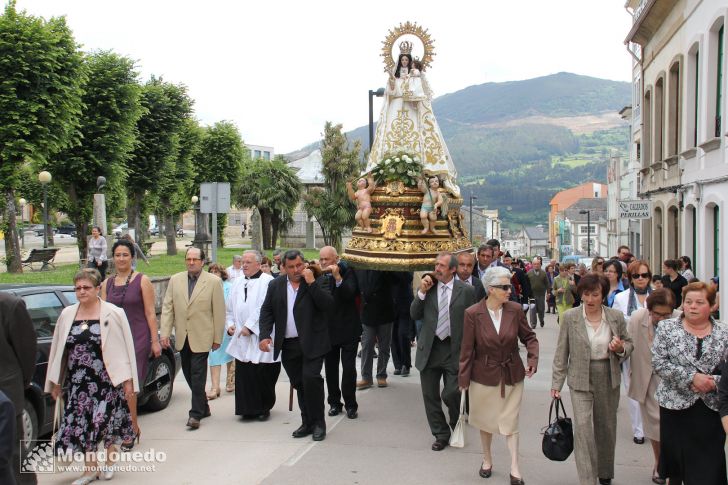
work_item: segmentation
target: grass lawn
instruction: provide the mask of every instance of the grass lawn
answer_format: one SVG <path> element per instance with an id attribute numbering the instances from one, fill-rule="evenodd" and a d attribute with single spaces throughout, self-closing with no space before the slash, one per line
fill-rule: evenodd
<path id="1" fill-rule="evenodd" d="M 580 166 L 585 165 L 593 161 L 592 159 L 586 158 L 571 158 L 563 157 L 563 160 L 560 162 L 556 161 L 556 159 L 552 159 L 554 164 L 558 163 L 573 168 Z"/>
<path id="2" fill-rule="evenodd" d="M 38 284 L 72 284 L 73 277 L 78 268 L 78 264 L 56 265 L 57 269 L 49 271 L 31 271 L 26 268 L 22 274 L 0 273 L 0 284 L 21 284 L 25 283 Z M 168 276 L 185 270 L 184 252 L 180 251 L 176 256 L 155 255 L 149 259 L 149 265 L 140 260 L 137 269 L 150 277 L 159 276 Z M 217 259 L 226 267 L 231 265 L 233 255 L 242 253 L 245 249 L 235 248 L 222 248 L 217 251 Z M 303 253 L 307 259 L 318 259 L 318 250 L 304 249 Z M 266 256 L 271 257 L 273 251 L 265 251 Z"/>

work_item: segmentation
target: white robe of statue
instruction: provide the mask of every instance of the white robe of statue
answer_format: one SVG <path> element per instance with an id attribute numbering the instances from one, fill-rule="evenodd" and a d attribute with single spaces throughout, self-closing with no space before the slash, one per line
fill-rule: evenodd
<path id="1" fill-rule="evenodd" d="M 454 196 L 459 197 L 460 191 L 456 184 L 457 172 L 433 112 L 431 102 L 432 95 L 424 72 L 411 74 L 401 72 L 399 78 L 394 78 L 394 87 L 388 82 L 384 96 L 384 100 L 366 169 L 368 173 L 387 155 L 403 152 L 420 157 L 426 175 L 438 175 L 443 182 L 444 187 Z"/>
<path id="2" fill-rule="evenodd" d="M 257 278 L 247 279 L 243 276 L 234 280 L 226 306 L 226 321 L 225 332 L 231 327 L 235 327 L 235 333 L 228 347 L 227 352 L 241 362 L 263 363 L 272 363 L 280 360 L 280 353 L 278 359 L 273 360 L 273 352 L 262 352 L 259 348 L 259 320 L 261 308 L 266 296 L 268 285 L 274 278 L 270 275 L 263 273 Z M 239 335 L 244 326 L 252 332 L 250 336 Z M 247 287 L 247 300 L 245 296 Z"/>

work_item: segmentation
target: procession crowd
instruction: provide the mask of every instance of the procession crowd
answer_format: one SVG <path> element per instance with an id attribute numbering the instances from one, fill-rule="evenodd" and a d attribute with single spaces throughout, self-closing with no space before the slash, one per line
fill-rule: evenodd
<path id="1" fill-rule="evenodd" d="M 725 430 L 728 426 L 728 382 L 720 377 L 727 370 L 728 330 L 719 320 L 718 278 L 706 283 L 695 280 L 688 258 L 663 262 L 661 278 L 654 275 L 647 261 L 637 260 L 625 246 L 611 259 L 595 257 L 591 269 L 551 261 L 544 267 L 540 256 L 527 263 L 502 254 L 497 240 L 481 245 L 475 253 L 439 253 L 433 271 L 421 273 L 355 270 L 340 259 L 334 247 L 321 248 L 318 260 L 306 261 L 300 250 L 275 251 L 272 261 L 254 249 L 234 257 L 230 267 L 213 264 L 204 272 L 205 253 L 192 246 L 185 254 L 186 270 L 171 276 L 164 298 L 158 331 L 154 290 L 148 278 L 135 270 L 136 245 L 122 238 L 111 248 L 115 271 L 104 280 L 94 267 L 79 271 L 73 279 L 78 303 L 64 309 L 56 325 L 45 386 L 59 404 L 59 427 L 54 436 L 56 452 L 71 450 L 87 453 L 86 472 L 72 484 L 85 485 L 101 477 L 111 480 L 116 470 L 112 462 L 100 467 L 93 454 L 101 444 L 107 451 L 132 449 L 141 439 L 135 400 L 147 371 L 148 358 L 173 344 L 180 353 L 183 373 L 192 395 L 186 426 L 195 431 L 211 413 L 209 402 L 221 396 L 222 367 L 226 367 L 225 391 L 235 394 L 235 413 L 243 421 L 267 421 L 276 400 L 275 386 L 283 366 L 297 397 L 302 420 L 292 438 L 326 439 L 326 415 L 358 418 L 356 392 L 372 386 L 387 387 L 390 351 L 396 375 L 409 376 L 413 345 L 426 418 L 434 439 L 432 451 L 448 448 L 461 414 L 461 403 L 468 408 L 468 423 L 479 430 L 483 454 L 477 475 L 489 479 L 494 465 L 491 449 L 493 434 L 505 436 L 510 456 L 510 484 L 526 483 L 519 467 L 519 418 L 525 381 L 539 370 L 538 325 L 544 327 L 544 311 L 558 311 L 559 337 L 552 368 L 551 398 L 560 399 L 563 386 L 568 383 L 573 411 L 575 460 L 580 484 L 609 484 L 614 477 L 617 409 L 621 385 L 627 394 L 635 444 L 650 442 L 654 453 L 653 483 L 726 485 Z M 6 299 L 15 314 L 25 312 L 22 302 Z M 360 345 L 361 367 L 357 373 L 356 358 Z M 525 347 L 525 363 L 520 354 L 519 343 Z M 207 388 L 208 366 L 212 385 Z"/>

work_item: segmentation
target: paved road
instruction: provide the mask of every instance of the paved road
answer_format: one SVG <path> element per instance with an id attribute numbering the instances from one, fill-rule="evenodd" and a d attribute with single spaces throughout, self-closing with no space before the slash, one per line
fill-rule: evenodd
<path id="1" fill-rule="evenodd" d="M 427 484 L 508 483 L 509 459 L 504 437 L 494 437 L 494 474 L 487 482 L 477 476 L 477 471 L 481 461 L 479 438 L 475 430 L 468 427 L 465 448 L 434 452 L 430 450 L 432 439 L 426 421 L 420 391 L 418 374 L 414 371 L 410 377 L 390 376 L 388 388 L 375 388 L 358 393 L 360 416 L 356 421 L 344 417 L 328 418 L 328 435 L 326 441 L 315 443 L 308 438 L 296 440 L 289 435 L 300 423 L 298 411 L 288 412 L 288 380 L 283 372 L 277 386 L 278 400 L 268 423 L 242 422 L 234 415 L 234 397 L 228 393 L 211 403 L 212 417 L 205 419 L 199 431 L 188 431 L 185 427 L 190 393 L 181 375 L 176 380 L 173 400 L 169 408 L 161 412 L 142 415 L 139 420 L 143 431 L 140 451 L 152 449 L 166 453 L 166 461 L 157 464 L 154 473 L 119 473 L 113 481 L 119 484 L 293 484 Z M 578 483 L 573 457 L 563 463 L 550 462 L 541 453 L 541 428 L 546 425 L 549 404 L 550 370 L 558 329 L 553 315 L 548 315 L 546 328 L 537 330 L 541 346 L 541 365 L 538 373 L 526 383 L 521 416 L 521 466 L 526 484 L 558 485 Z M 650 484 L 652 454 L 648 444 L 633 445 L 624 397 L 619 412 L 615 484 Z M 41 484 L 70 483 L 77 474 L 67 473 L 40 476 Z M 566 399 L 567 411 L 571 410 L 570 401 Z"/>

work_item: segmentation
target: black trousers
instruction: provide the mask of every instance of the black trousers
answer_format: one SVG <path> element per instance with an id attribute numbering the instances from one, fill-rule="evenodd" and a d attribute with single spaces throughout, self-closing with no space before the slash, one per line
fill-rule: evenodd
<path id="1" fill-rule="evenodd" d="M 398 317 L 394 322 L 392 332 L 391 348 L 393 361 L 395 369 L 402 369 L 403 367 L 412 368 L 411 357 L 411 345 L 413 324 L 408 315 Z"/>
<path id="2" fill-rule="evenodd" d="M 343 396 L 344 404 L 346 409 L 358 409 L 358 405 L 355 397 L 357 372 L 356 369 L 356 356 L 358 345 L 358 340 L 351 342 L 333 346 L 331 351 L 325 357 L 325 368 L 326 382 L 328 393 L 328 404 L 332 407 L 341 407 L 341 400 Z M 341 386 L 339 389 L 339 362 L 341 362 L 342 371 L 341 382 Z"/>
<path id="3" fill-rule="evenodd" d="M 324 405 L 324 384 L 321 372 L 325 356 L 311 358 L 304 355 L 298 338 L 283 339 L 282 350 L 282 364 L 289 378 L 291 384 L 297 392 L 297 396 L 303 424 L 310 427 L 318 425 L 325 428 Z"/>
<path id="4" fill-rule="evenodd" d="M 207 365 L 209 352 L 193 352 L 186 337 L 183 347 L 180 352 L 182 370 L 186 381 L 192 392 L 191 403 L 191 408 L 189 412 L 190 417 L 198 419 L 202 419 L 205 415 L 209 414 L 209 408 L 205 391 L 207 374 Z"/>
<path id="5" fill-rule="evenodd" d="M 537 325 L 536 316 L 543 327 L 544 323 L 545 301 L 545 294 L 543 295 L 535 295 L 535 311 L 531 312 L 530 317 L 530 323 L 532 328 L 536 328 Z"/>

